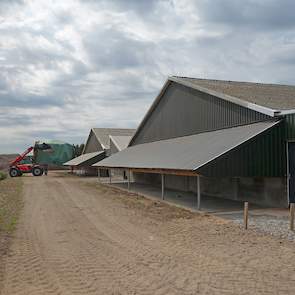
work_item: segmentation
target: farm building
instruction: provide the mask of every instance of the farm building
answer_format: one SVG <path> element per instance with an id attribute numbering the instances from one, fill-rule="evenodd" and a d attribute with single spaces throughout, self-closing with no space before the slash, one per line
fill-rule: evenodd
<path id="1" fill-rule="evenodd" d="M 174 190 L 182 192 L 190 192 L 196 196 L 197 206 L 201 207 L 201 200 L 203 196 L 240 201 L 245 200 L 255 204 L 280 207 L 286 207 L 291 202 L 295 201 L 295 86 L 198 79 L 182 77 L 169 77 L 147 113 L 140 124 L 127 148 L 94 165 L 101 168 L 116 169 L 127 169 L 133 173 L 135 183 L 141 183 L 149 186 L 158 187 L 164 198 L 165 190 Z"/>
<path id="2" fill-rule="evenodd" d="M 114 154 L 123 150 L 128 147 L 128 145 L 132 138 L 132 136 L 116 136 L 110 135 L 109 138 L 109 145 L 110 147 L 108 156 L 110 156 Z M 109 175 L 114 176 L 122 176 L 124 180 L 127 179 L 127 171 L 123 169 L 115 169 L 109 171 Z"/>
<path id="3" fill-rule="evenodd" d="M 110 142 L 109 147 L 110 145 L 110 155 L 112 155 L 128 147 L 128 145 L 132 138 L 132 136 L 116 136 L 110 135 L 109 138 Z M 134 131 L 135 133 L 135 130 Z"/>
<path id="4" fill-rule="evenodd" d="M 77 174 L 84 175 L 97 175 L 97 169 L 91 166 L 94 164 L 110 155 L 110 136 L 116 137 L 123 137 L 127 136 L 130 140 L 131 136 L 135 133 L 135 129 L 103 128 L 92 128 L 87 139 L 81 156 L 75 158 L 63 164 L 66 166 L 70 166 Z M 107 176 L 108 172 L 104 170 L 101 171 L 101 176 Z M 117 138 L 116 142 L 120 140 Z"/>

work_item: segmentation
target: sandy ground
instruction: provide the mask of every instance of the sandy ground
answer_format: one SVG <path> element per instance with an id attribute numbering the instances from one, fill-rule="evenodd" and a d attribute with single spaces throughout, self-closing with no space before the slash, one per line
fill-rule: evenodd
<path id="1" fill-rule="evenodd" d="M 24 177 L 25 207 L 9 253 L 5 259 L 5 273 L 2 294 L 211 294 L 295 294 L 295 244 L 287 241 L 250 231 L 246 232 L 229 222 L 215 217 L 193 214 L 178 208 L 172 207 L 89 182 L 86 178 L 51 176 L 45 177 Z"/>

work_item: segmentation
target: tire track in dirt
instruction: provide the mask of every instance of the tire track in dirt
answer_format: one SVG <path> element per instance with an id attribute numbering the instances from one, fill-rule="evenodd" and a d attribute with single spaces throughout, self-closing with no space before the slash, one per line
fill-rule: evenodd
<path id="1" fill-rule="evenodd" d="M 25 207 L 9 255 L 6 259 L 6 272 L 2 294 L 145 294 L 291 294 L 295 291 L 294 244 L 280 241 L 248 232 L 246 237 L 245 232 L 232 225 L 210 217 L 193 215 L 165 205 L 153 205 L 152 201 L 141 199 L 100 186 L 85 185 L 86 180 L 75 178 L 49 176 L 40 178 L 25 177 Z"/>

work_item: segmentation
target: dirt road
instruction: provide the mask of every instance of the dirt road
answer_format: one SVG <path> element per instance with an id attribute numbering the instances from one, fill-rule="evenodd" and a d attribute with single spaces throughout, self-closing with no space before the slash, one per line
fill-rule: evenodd
<path id="1" fill-rule="evenodd" d="M 241 230 L 230 223 L 208 216 L 195 215 L 188 212 L 124 193 L 92 183 L 87 178 L 64 177 L 52 176 L 38 178 L 24 177 L 25 207 L 9 254 L 5 259 L 5 275 L 1 294 L 164 294 L 295 294 L 295 244 L 293 243 Z"/>

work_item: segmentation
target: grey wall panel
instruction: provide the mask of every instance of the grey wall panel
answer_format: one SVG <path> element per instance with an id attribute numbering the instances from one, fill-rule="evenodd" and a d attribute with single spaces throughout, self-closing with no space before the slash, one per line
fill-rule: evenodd
<path id="1" fill-rule="evenodd" d="M 85 148 L 84 153 L 90 153 L 94 152 L 101 151 L 103 150 L 95 135 L 94 135 L 93 131 L 91 131 Z"/>
<path id="2" fill-rule="evenodd" d="M 162 98 L 143 126 L 139 133 L 133 138 L 132 145 L 182 136 L 190 135 L 213 130 L 234 126 L 242 125 L 269 119 L 270 117 L 252 110 L 245 108 L 224 100 L 178 84 L 173 82 L 167 89 Z"/>
<path id="3" fill-rule="evenodd" d="M 112 155 L 120 151 L 118 149 L 116 146 L 113 142 L 114 141 L 110 140 L 110 155 Z"/>

